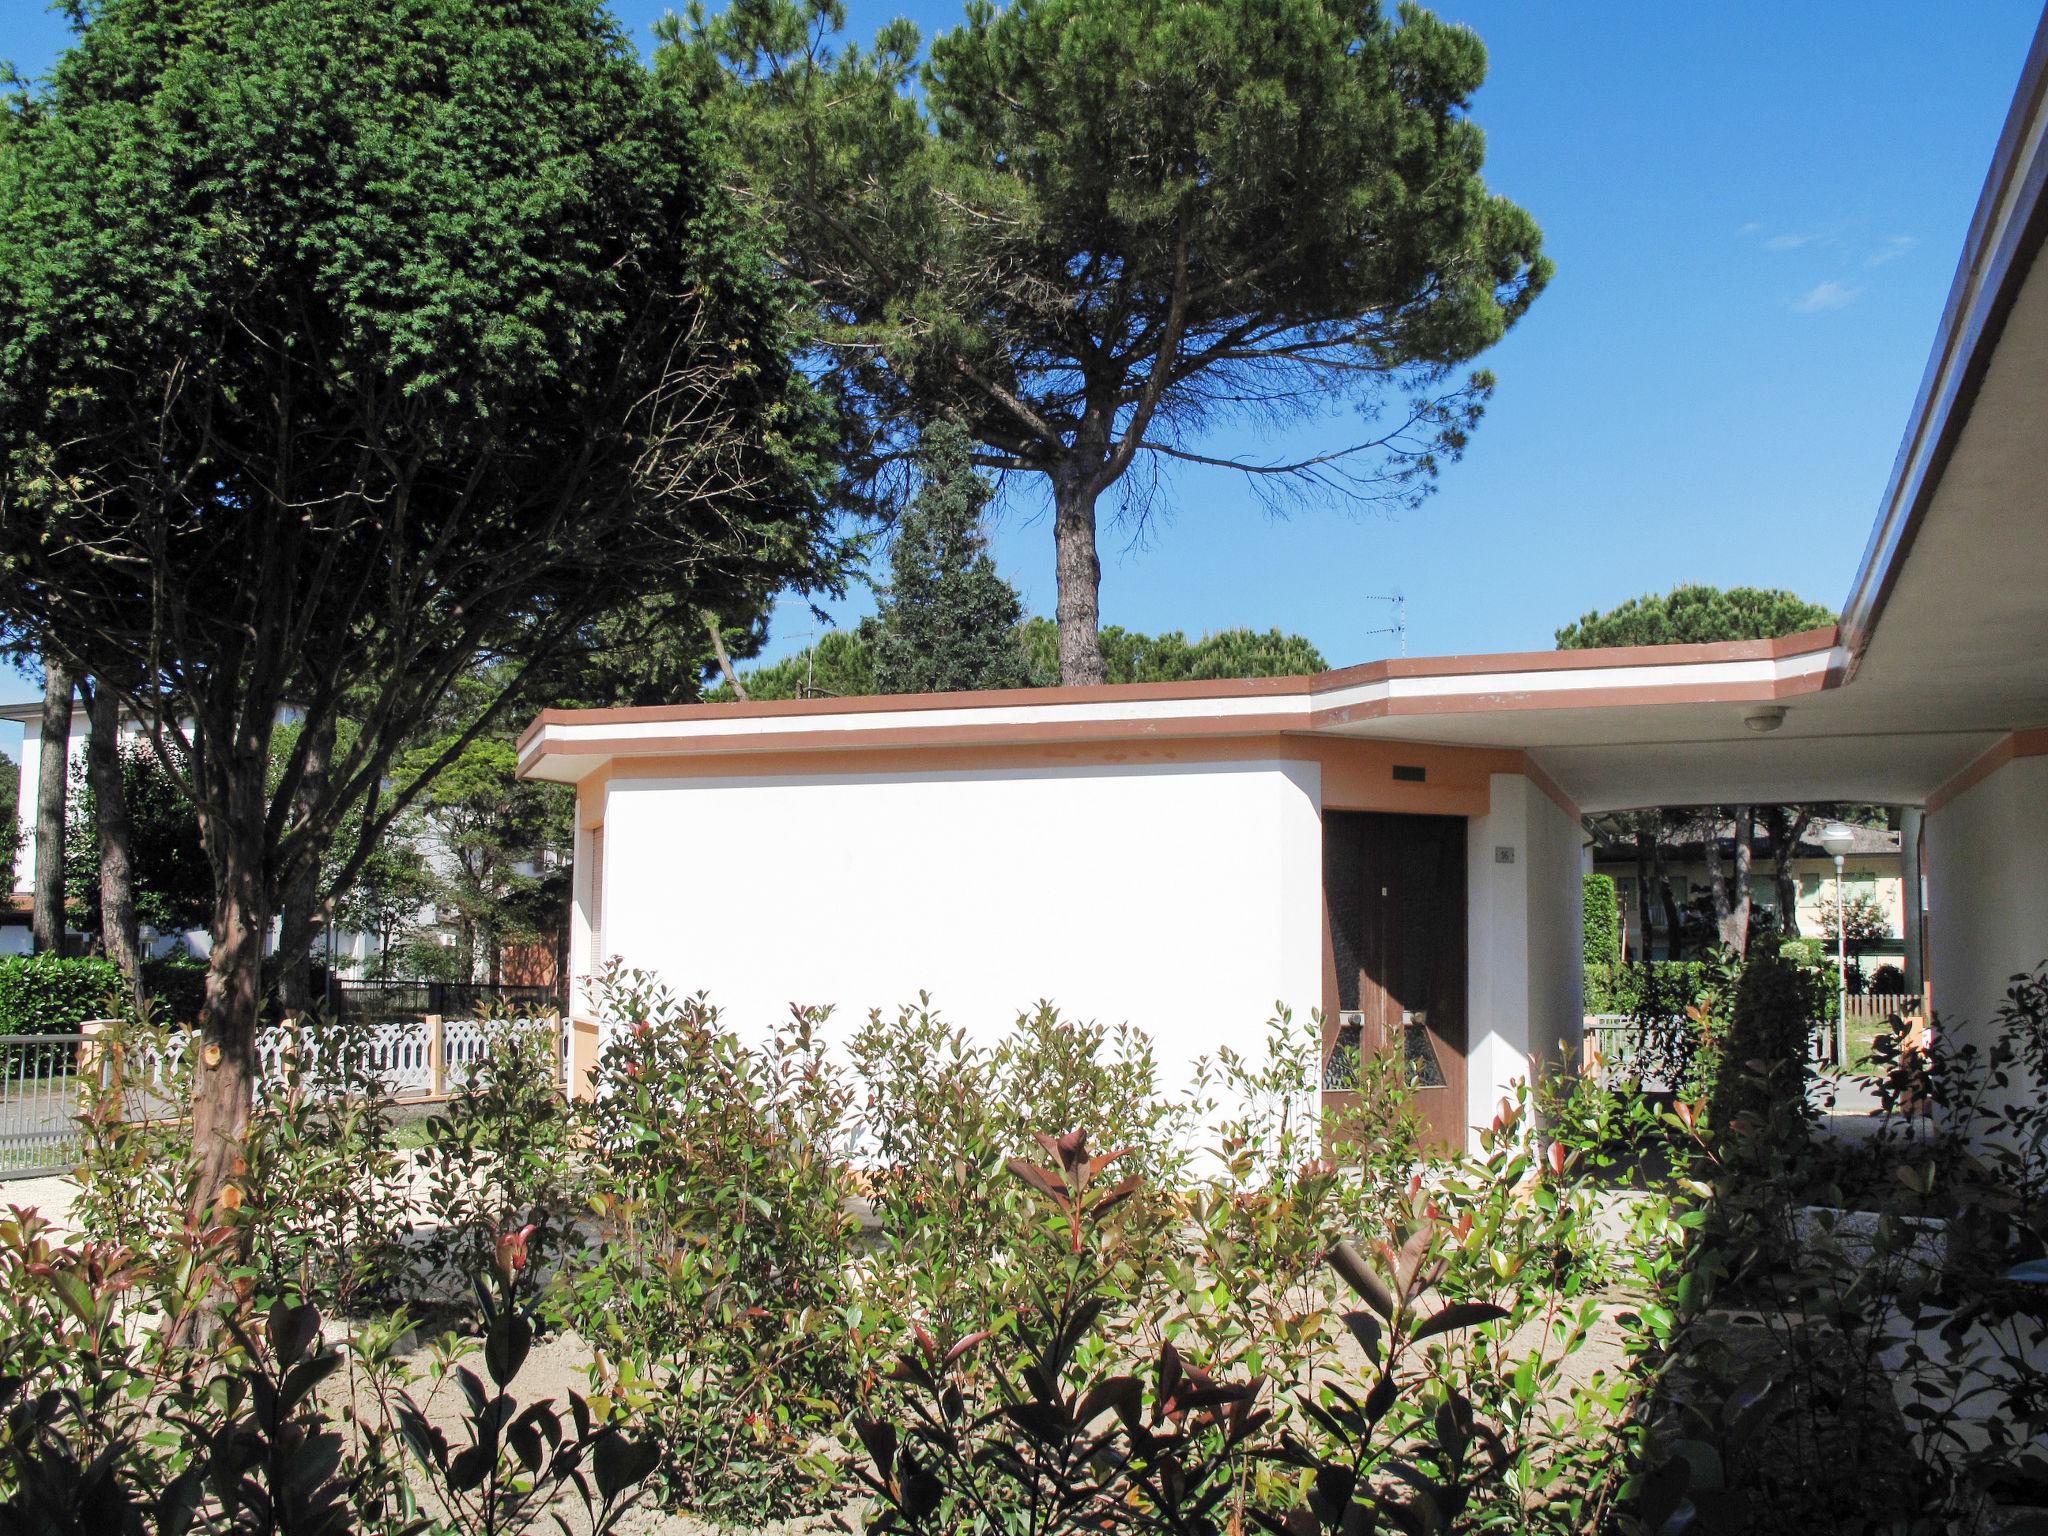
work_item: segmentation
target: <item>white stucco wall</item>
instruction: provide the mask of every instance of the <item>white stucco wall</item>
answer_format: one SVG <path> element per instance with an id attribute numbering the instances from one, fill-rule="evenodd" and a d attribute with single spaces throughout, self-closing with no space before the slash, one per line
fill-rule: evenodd
<path id="1" fill-rule="evenodd" d="M 996 1038 L 1041 997 L 1074 1016 L 1139 1025 L 1154 1039 L 1168 1088 L 1186 1084 L 1198 1059 L 1226 1044 L 1254 1050 L 1277 1001 L 1306 1021 L 1321 987 L 1319 769 L 1312 763 L 1279 762 L 721 779 L 614 779 L 605 790 L 601 892 L 578 891 L 578 974 L 587 971 L 593 905 L 601 914 L 603 952 L 656 972 L 680 992 L 707 991 L 737 1028 L 766 1032 L 797 1002 L 835 1005 L 839 1032 L 928 991 L 944 1015 L 984 1039 Z"/>
<path id="2" fill-rule="evenodd" d="M 1489 815 L 1471 820 L 1468 843 L 1471 924 L 1468 1093 L 1469 1119 L 1475 1130 L 1490 1123 L 1510 1085 L 1560 1061 L 1566 1045 L 1575 1060 L 1581 1027 L 1581 842 L 1580 826 L 1532 782 L 1520 775 L 1492 776 Z"/>
<path id="3" fill-rule="evenodd" d="M 1944 1027 L 1968 1034 L 1981 1030 L 2004 996 L 2011 975 L 2036 970 L 2048 956 L 2048 756 L 2015 758 L 1926 817 L 1924 835 L 1928 880 L 1928 979 L 1933 1005 Z"/>

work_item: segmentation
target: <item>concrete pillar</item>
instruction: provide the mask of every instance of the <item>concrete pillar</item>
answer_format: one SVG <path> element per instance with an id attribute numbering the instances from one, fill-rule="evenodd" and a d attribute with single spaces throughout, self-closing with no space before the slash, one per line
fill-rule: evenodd
<path id="1" fill-rule="evenodd" d="M 1924 885 L 1921 854 L 1923 814 L 1919 807 L 1906 807 L 1903 812 L 1901 830 L 1902 912 L 1905 984 L 1908 996 L 1925 1006 L 1926 986 L 1922 924 L 1924 905 Z"/>
<path id="2" fill-rule="evenodd" d="M 1468 1105 L 1474 1140 L 1516 1083 L 1579 1061 L 1582 1055 L 1582 837 L 1579 824 L 1522 774 L 1495 774 L 1491 778 L 1489 814 L 1469 822 Z"/>

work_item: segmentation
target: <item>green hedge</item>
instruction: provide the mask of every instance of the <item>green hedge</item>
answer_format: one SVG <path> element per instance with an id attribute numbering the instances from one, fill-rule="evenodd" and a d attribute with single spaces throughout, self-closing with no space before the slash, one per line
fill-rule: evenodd
<path id="1" fill-rule="evenodd" d="M 1653 961 L 1646 964 L 1615 962 L 1603 966 L 1587 965 L 1585 980 L 1584 1011 L 1590 1014 L 1615 1014 L 1636 1017 L 1677 1017 L 1699 1000 L 1707 967 L 1698 961 Z"/>
<path id="2" fill-rule="evenodd" d="M 118 1004 L 122 983 L 115 965 L 101 958 L 69 958 L 51 954 L 0 958 L 0 1033 L 29 1034 L 70 1032 L 86 1020 L 108 1016 L 111 1004 Z"/>
<path id="3" fill-rule="evenodd" d="M 1658 1019 L 1677 1018 L 1701 1002 L 1713 965 L 1703 961 L 1653 961 L 1648 964 L 1618 963 L 1608 966 L 1587 965 L 1584 988 L 1584 1013 Z M 1830 957 L 1817 964 L 1807 960 L 1806 940 L 1792 940 L 1781 946 L 1781 957 L 1805 973 L 1813 989 L 1818 1022 L 1832 1023 L 1837 1013 L 1834 963 Z"/>
<path id="4" fill-rule="evenodd" d="M 104 958 L 39 955 L 0 958 L 0 1034 L 66 1033 L 76 1029 L 80 1023 L 124 1011 L 125 990 L 116 967 Z M 196 1023 L 208 967 L 203 961 L 183 957 L 145 963 L 144 983 L 156 1000 L 158 1021 L 189 1027 Z"/>
<path id="5" fill-rule="evenodd" d="M 1610 876 L 1594 873 L 1583 875 L 1583 948 L 1584 962 L 1589 974 L 1597 968 L 1611 968 L 1621 960 L 1621 929 L 1616 883 Z"/>
<path id="6" fill-rule="evenodd" d="M 203 996 L 208 967 L 205 961 L 184 956 L 145 963 L 143 971 L 144 986 L 156 1000 L 155 1023 L 186 1027 L 196 1026 Z"/>

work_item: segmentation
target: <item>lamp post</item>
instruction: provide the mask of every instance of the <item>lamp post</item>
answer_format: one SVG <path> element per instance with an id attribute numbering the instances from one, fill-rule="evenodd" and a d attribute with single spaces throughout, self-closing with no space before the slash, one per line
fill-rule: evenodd
<path id="1" fill-rule="evenodd" d="M 1835 887 L 1838 949 L 1838 1010 L 1836 1031 L 1837 1069 L 1847 1068 L 1846 999 L 1847 995 L 1846 966 L 1846 914 L 1844 894 L 1844 870 L 1846 854 L 1856 845 L 1853 829 L 1838 821 L 1828 823 L 1819 836 L 1820 845 L 1833 859 L 1836 877 Z"/>

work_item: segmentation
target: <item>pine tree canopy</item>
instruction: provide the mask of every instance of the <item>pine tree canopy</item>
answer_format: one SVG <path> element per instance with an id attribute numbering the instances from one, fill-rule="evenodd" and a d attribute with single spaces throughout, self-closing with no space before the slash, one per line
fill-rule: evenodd
<path id="1" fill-rule="evenodd" d="M 1033 478 L 1054 502 L 1062 673 L 1068 683 L 1101 682 L 1095 504 L 1111 488 L 1140 516 L 1166 465 L 1219 462 L 1267 484 L 1364 500 L 1413 501 L 1463 448 L 1493 381 L 1462 369 L 1522 315 L 1550 275 L 1535 220 L 1483 183 L 1484 136 L 1466 110 L 1488 67 L 1479 38 L 1410 4 L 1391 17 L 1364 0 L 970 0 L 962 25 L 937 35 L 922 65 L 916 28 L 894 21 L 866 48 L 840 42 L 841 0 L 738 0 L 715 17 L 696 7 L 662 29 L 661 75 L 728 133 L 745 187 L 770 208 L 788 265 L 812 286 L 826 382 L 845 409 L 854 483 L 877 483 L 913 459 L 921 426 L 944 415 L 965 423 L 981 465 Z M 1348 404 L 1360 420 L 1331 425 L 1327 446 L 1297 461 L 1220 457 L 1206 435 L 1220 425 L 1313 419 Z"/>
<path id="2" fill-rule="evenodd" d="M 1564 649 L 1696 643 L 1777 638 L 1834 624 L 1837 613 L 1783 590 L 1740 587 L 1724 589 L 1702 584 L 1683 585 L 1662 596 L 1650 595 L 1634 598 L 1610 610 L 1590 612 L 1556 632 L 1557 647 Z"/>

